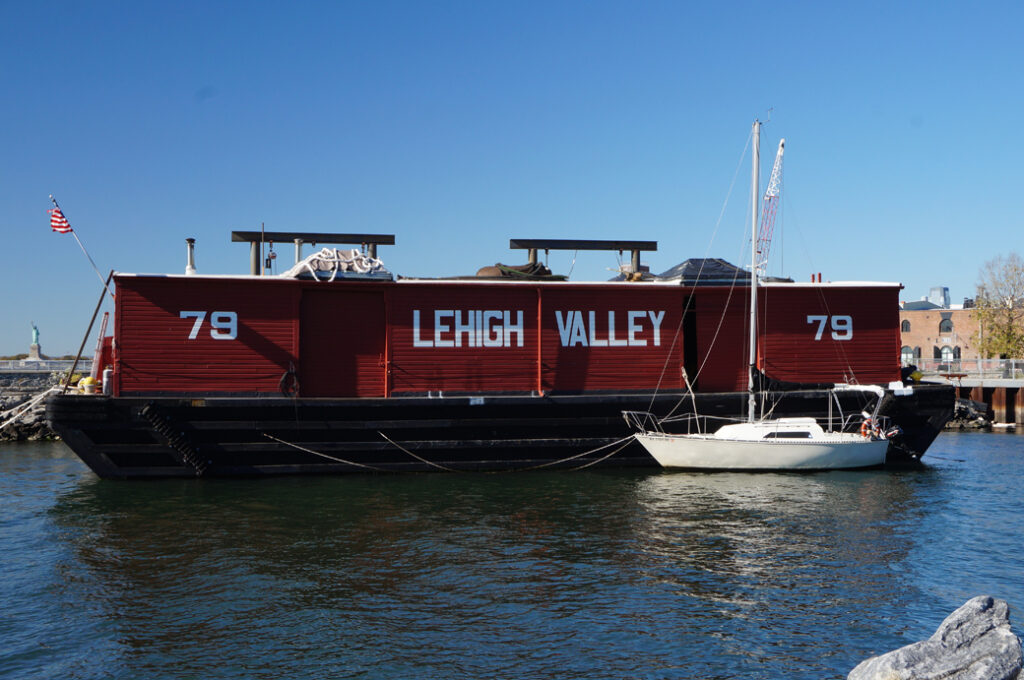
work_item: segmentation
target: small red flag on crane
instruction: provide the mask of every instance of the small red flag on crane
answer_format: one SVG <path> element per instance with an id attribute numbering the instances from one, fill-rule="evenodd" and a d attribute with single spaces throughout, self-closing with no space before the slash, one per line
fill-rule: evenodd
<path id="1" fill-rule="evenodd" d="M 61 233 L 67 233 L 73 231 L 69 223 L 59 207 L 48 210 L 51 216 L 50 221 L 52 230 Z"/>

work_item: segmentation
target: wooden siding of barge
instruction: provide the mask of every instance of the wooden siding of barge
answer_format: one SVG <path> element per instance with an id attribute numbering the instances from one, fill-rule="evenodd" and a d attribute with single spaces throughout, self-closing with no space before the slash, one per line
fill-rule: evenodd
<path id="1" fill-rule="evenodd" d="M 682 387 L 683 345 L 677 334 L 686 297 L 693 294 L 697 356 L 688 366 L 703 366 L 697 386 L 701 392 L 726 392 L 746 389 L 746 292 L 717 288 L 690 288 L 642 285 L 418 283 L 341 282 L 332 284 L 276 279 L 118 276 L 115 355 L 115 394 L 236 394 L 279 395 L 281 377 L 294 368 L 304 397 L 378 397 L 404 394 L 582 392 L 676 389 Z M 778 379 L 798 382 L 839 381 L 851 376 L 862 383 L 885 383 L 899 378 L 898 287 L 776 286 L 765 288 L 767 326 L 762 344 L 768 373 Z M 411 311 L 420 309 L 423 338 L 431 333 L 433 309 L 523 310 L 523 347 L 414 347 Z M 615 311 L 616 325 L 624 324 L 629 310 L 666 311 L 660 326 L 661 344 L 638 347 L 563 347 L 555 311 L 595 312 L 597 337 L 607 338 L 607 311 Z M 807 315 L 853 315 L 855 332 L 850 340 L 834 341 L 829 328 L 820 342 L 813 342 L 816 326 L 807 322 Z M 210 315 L 217 310 L 238 313 L 238 340 L 215 340 L 210 335 Z M 194 340 L 187 339 L 195 319 L 180 317 L 180 311 L 206 311 L 206 320 Z"/>
<path id="2" fill-rule="evenodd" d="M 434 282 L 391 286 L 388 290 L 389 303 L 388 344 L 390 351 L 390 394 L 507 392 L 529 393 L 538 390 L 537 377 L 537 288 L 529 285 L 474 285 Z M 434 342 L 434 309 L 471 310 L 506 310 L 523 312 L 522 347 L 516 342 L 512 347 L 471 347 L 467 340 L 461 347 L 414 347 L 413 313 L 419 311 L 421 342 Z"/>
<path id="3" fill-rule="evenodd" d="M 214 279 L 195 277 L 116 277 L 117 288 L 114 349 L 115 371 L 115 394 L 215 392 L 238 394 L 280 394 L 279 385 L 283 373 L 298 362 L 299 301 L 300 287 L 293 281 Z M 211 313 L 230 311 L 238 313 L 237 340 L 216 340 L 211 335 Z M 196 319 L 179 315 L 183 311 L 204 311 L 205 319 L 194 339 L 188 339 Z"/>
<path id="4" fill-rule="evenodd" d="M 793 286 L 767 286 L 760 294 L 759 310 L 762 335 L 760 363 L 768 375 L 779 380 L 807 382 L 847 382 L 861 384 L 887 384 L 900 379 L 899 360 L 900 344 L 898 290 L 877 288 Z M 851 337 L 847 340 L 833 340 L 833 319 L 844 316 L 852 317 Z M 809 316 L 824 317 L 821 340 L 815 341 L 819 320 L 808 320 Z"/>

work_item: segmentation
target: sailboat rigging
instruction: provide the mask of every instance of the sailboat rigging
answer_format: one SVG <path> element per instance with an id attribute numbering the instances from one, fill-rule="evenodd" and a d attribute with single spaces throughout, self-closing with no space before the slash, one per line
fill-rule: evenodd
<path id="1" fill-rule="evenodd" d="M 885 463 L 888 444 L 879 412 L 885 391 L 879 386 L 835 385 L 833 392 L 856 390 L 875 396 L 874 411 L 861 413 L 862 421 L 859 432 L 835 431 L 826 431 L 813 417 L 781 418 L 758 417 L 756 413 L 758 387 L 756 383 L 758 342 L 758 273 L 764 263 L 759 258 L 758 210 L 759 206 L 760 120 L 753 123 L 751 198 L 751 238 L 750 301 L 747 418 L 745 422 L 728 424 L 711 433 L 703 432 L 677 434 L 662 431 L 660 423 L 649 414 L 625 412 L 625 418 L 641 431 L 634 435 L 662 467 L 690 469 L 794 470 L 850 469 L 880 466 Z M 780 168 L 782 143 L 774 167 Z"/>

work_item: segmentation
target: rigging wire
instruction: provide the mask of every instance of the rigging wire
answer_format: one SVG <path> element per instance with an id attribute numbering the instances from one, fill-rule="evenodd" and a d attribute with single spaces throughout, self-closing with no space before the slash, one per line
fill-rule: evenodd
<path id="1" fill-rule="evenodd" d="M 712 235 L 706 248 L 696 278 L 696 283 L 700 281 L 707 258 L 722 222 L 748 149 L 753 139 L 753 129 L 751 129 L 736 165 L 732 179 L 713 229 Z M 668 353 L 663 364 L 662 370 L 648 406 L 648 411 L 652 408 L 663 381 L 677 342 L 682 333 L 683 320 L 691 310 L 694 297 L 691 293 L 687 298 Z M 738 268 L 734 275 L 727 302 L 720 316 L 718 326 L 711 344 L 713 346 L 724 321 L 728 303 L 731 299 L 738 275 Z M 692 380 L 697 381 L 707 361 L 707 355 Z M 670 414 L 675 412 L 685 399 L 685 394 L 671 410 Z M 691 382 L 687 376 L 686 381 L 689 389 Z"/>

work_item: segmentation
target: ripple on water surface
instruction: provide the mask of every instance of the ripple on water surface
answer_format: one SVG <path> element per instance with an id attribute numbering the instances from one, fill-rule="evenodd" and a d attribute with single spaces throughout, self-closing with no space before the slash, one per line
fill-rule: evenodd
<path id="1" fill-rule="evenodd" d="M 972 595 L 988 593 L 1024 604 L 1024 576 L 1016 553 L 1022 541 L 1020 494 L 1013 487 L 1022 467 L 1016 436 L 944 435 L 935 444 L 927 471 L 779 475 L 650 473 L 645 471 L 122 482 L 98 481 L 59 444 L 5 446 L 0 452 L 2 591 L 8 614 L 0 621 L 0 675 L 33 678 L 246 678 L 263 677 L 444 678 L 466 676 L 497 678 L 841 678 L 862 658 L 930 635 L 945 615 Z"/>

